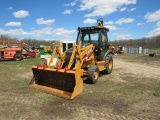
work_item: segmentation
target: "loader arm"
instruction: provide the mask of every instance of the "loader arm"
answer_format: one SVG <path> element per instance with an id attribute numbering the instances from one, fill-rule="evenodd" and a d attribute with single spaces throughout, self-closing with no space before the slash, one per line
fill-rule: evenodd
<path id="1" fill-rule="evenodd" d="M 86 55 L 86 54 L 90 49 L 90 54 L 89 52 L 90 56 L 94 56 L 94 51 L 93 53 L 95 46 L 94 48 L 93 44 L 91 44 L 85 47 L 81 48 L 81 40 L 78 45 L 75 45 L 73 50 L 68 66 L 68 68 L 69 70 L 74 62 L 75 57 L 76 57 L 77 63 L 75 64 L 75 68 L 73 69 L 81 69 L 81 67 L 84 61 L 83 59 Z M 89 57 L 88 59 L 92 59 L 92 60 L 95 58 L 91 57 L 93 58 Z"/>
<path id="2" fill-rule="evenodd" d="M 66 50 L 65 52 L 61 52 L 62 47 L 62 43 L 60 43 L 59 47 L 57 44 L 54 49 L 50 60 L 49 63 L 48 67 L 50 68 L 51 64 L 52 63 L 54 58 L 57 53 L 58 56 L 58 62 L 57 66 L 62 67 L 63 63 L 64 63 L 64 59 L 66 56 Z"/>

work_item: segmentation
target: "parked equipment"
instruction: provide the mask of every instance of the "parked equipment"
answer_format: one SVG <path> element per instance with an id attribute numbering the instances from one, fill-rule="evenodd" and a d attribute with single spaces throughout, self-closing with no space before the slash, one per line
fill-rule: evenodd
<path id="1" fill-rule="evenodd" d="M 114 53 L 117 54 L 122 54 L 123 56 L 124 52 L 123 48 L 124 47 L 120 46 L 116 48 Z"/>
<path id="2" fill-rule="evenodd" d="M 23 48 L 25 51 L 26 52 L 22 52 L 22 55 L 24 59 L 28 57 L 32 57 L 35 58 L 36 56 L 36 52 L 33 51 L 30 47 L 31 46 L 29 46 L 25 43 L 23 43 Z"/>
<path id="3" fill-rule="evenodd" d="M 68 51 L 62 52 L 61 53 L 61 49 L 62 45 L 56 45 L 54 49 L 48 67 L 45 63 L 44 65 L 37 64 L 37 66 L 32 66 L 33 75 L 34 75 L 33 79 L 29 82 L 29 87 L 40 90 L 47 93 L 62 97 L 69 99 L 73 99 L 76 96 L 82 92 L 83 87 L 83 83 L 82 76 L 86 76 L 89 83 L 93 84 L 97 82 L 99 77 L 100 72 L 103 72 L 105 74 L 109 74 L 112 72 L 113 64 L 112 52 L 109 49 L 107 33 L 109 29 L 105 27 L 103 27 L 103 22 L 102 18 L 97 20 L 98 25 L 97 26 L 87 27 L 78 28 L 78 34 L 77 38 L 76 43 L 72 49 L 71 47 Z M 55 55 L 58 55 L 58 61 L 56 66 L 52 67 L 50 65 L 53 60 Z"/>
<path id="4" fill-rule="evenodd" d="M 62 52 L 64 52 L 71 48 L 73 48 L 74 44 L 75 46 L 75 41 L 61 41 L 62 43 Z"/>
<path id="5" fill-rule="evenodd" d="M 35 47 L 34 52 L 39 53 L 40 52 L 39 47 Z"/>
<path id="6" fill-rule="evenodd" d="M 23 47 L 22 46 L 22 41 L 14 40 L 0 40 L 0 60 L 14 60 L 19 61 L 23 59 L 22 56 L 22 51 Z"/>
<path id="7" fill-rule="evenodd" d="M 51 55 L 52 53 L 51 46 L 41 45 L 40 44 L 39 50 L 40 52 L 38 54 L 39 58 L 41 55 Z"/>

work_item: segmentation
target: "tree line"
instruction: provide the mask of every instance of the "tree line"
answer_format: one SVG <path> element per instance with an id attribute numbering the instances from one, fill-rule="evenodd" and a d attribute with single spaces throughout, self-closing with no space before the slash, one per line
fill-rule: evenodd
<path id="1" fill-rule="evenodd" d="M 160 48 L 160 35 L 156 36 L 147 38 L 134 39 L 124 40 L 120 40 L 110 41 L 110 45 L 111 44 L 114 46 L 142 46 L 144 48 L 150 48 L 148 49 L 156 48 Z"/>
<path id="2" fill-rule="evenodd" d="M 114 46 L 142 46 L 144 48 L 150 48 L 148 49 L 155 48 L 160 48 L 160 35 L 156 36 L 147 38 L 134 39 L 122 40 L 118 40 L 110 41 L 110 45 L 111 44 Z M 41 45 L 48 45 L 52 47 L 55 45 L 52 43 L 56 43 L 59 41 L 57 40 L 44 40 L 28 39 L 22 39 L 23 42 L 32 47 L 37 47 Z M 5 40 L 12 39 L 16 40 L 16 38 L 11 38 L 10 36 L 6 35 L 0 35 L 0 40 Z"/>
<path id="3" fill-rule="evenodd" d="M 52 44 L 57 42 L 57 40 L 43 40 L 29 39 L 22 39 L 23 42 L 32 47 L 39 47 L 41 45 L 51 46 L 53 49 L 54 44 Z"/>

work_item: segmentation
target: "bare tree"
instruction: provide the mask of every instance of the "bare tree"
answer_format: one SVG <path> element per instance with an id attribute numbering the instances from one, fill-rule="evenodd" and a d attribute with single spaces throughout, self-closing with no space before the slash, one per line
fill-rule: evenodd
<path id="1" fill-rule="evenodd" d="M 160 35 L 159 35 L 157 36 L 156 36 L 148 38 L 133 39 L 125 40 L 120 40 L 110 41 L 111 44 L 115 46 L 142 46 L 144 48 L 160 48 Z"/>

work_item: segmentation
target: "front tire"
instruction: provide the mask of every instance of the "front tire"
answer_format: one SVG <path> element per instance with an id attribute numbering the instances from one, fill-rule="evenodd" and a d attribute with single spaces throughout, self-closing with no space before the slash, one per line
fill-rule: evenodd
<path id="1" fill-rule="evenodd" d="M 106 69 L 102 71 L 104 74 L 111 74 L 112 73 L 113 65 L 113 58 L 111 54 L 109 54 L 105 57 L 106 63 Z"/>
<path id="2" fill-rule="evenodd" d="M 94 84 L 98 81 L 99 75 L 99 70 L 97 65 L 92 65 L 88 68 L 87 73 L 87 81 L 92 84 Z"/>

